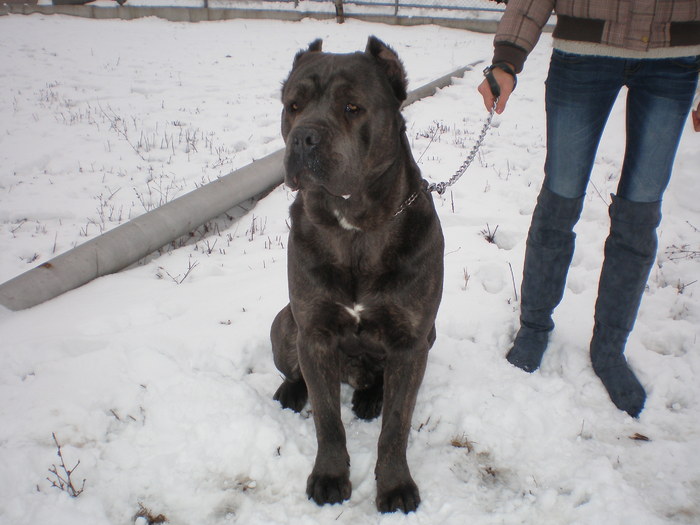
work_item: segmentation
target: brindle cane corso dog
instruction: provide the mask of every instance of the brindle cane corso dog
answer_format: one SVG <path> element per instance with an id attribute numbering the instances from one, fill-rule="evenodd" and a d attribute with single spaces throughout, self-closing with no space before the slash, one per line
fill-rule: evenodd
<path id="1" fill-rule="evenodd" d="M 286 378 L 274 396 L 284 407 L 300 412 L 310 398 L 318 445 L 316 461 L 307 484 L 307 495 L 318 504 L 337 503 L 350 498 L 349 459 L 340 407 L 340 381 L 354 386 L 353 411 L 361 419 L 370 420 L 382 414 L 376 472 L 378 510 L 412 512 L 420 505 L 419 492 L 407 466 L 406 451 L 413 410 L 435 334 L 434 323 L 442 293 L 444 244 L 440 224 L 430 195 L 410 151 L 400 107 L 406 96 L 406 76 L 397 54 L 377 38 L 370 37 L 365 51 L 348 54 L 323 53 L 320 39 L 298 54 L 282 91 L 282 132 L 286 145 L 286 184 L 298 193 L 290 209 L 291 227 L 288 244 L 288 272 L 290 303 L 277 316 L 270 330 L 275 364 Z"/>

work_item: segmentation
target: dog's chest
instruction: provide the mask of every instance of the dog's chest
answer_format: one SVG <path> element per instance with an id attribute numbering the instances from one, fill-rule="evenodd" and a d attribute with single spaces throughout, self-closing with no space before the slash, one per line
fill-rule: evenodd
<path id="1" fill-rule="evenodd" d="M 346 280 L 352 287 L 353 296 L 359 299 L 364 295 L 369 294 L 381 294 L 382 282 L 391 274 L 395 274 L 399 270 L 394 263 L 395 259 L 392 255 L 392 250 L 384 243 L 376 239 L 372 240 L 365 237 L 361 240 L 356 238 L 352 243 L 339 243 L 335 251 L 334 263 L 340 272 L 344 274 Z M 358 304 L 360 306 L 350 305 L 355 315 L 361 316 L 367 305 Z"/>
<path id="2" fill-rule="evenodd" d="M 358 327 L 362 320 L 362 314 L 365 310 L 365 306 L 360 303 L 355 303 L 350 306 L 346 305 L 342 305 L 346 311 L 350 316 L 350 317 L 357 323 Z"/>

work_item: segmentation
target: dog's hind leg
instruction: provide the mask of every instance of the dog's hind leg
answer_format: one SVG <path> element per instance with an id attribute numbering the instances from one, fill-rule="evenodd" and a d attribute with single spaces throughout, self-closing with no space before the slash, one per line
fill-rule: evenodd
<path id="1" fill-rule="evenodd" d="M 306 405 L 308 398 L 308 391 L 300 369 L 296 342 L 298 330 L 289 305 L 288 305 L 276 316 L 271 328 L 271 338 L 274 360 L 277 367 L 284 375 L 285 379 L 272 398 L 279 401 L 283 408 L 287 408 L 299 413 Z"/>
<path id="2" fill-rule="evenodd" d="M 383 376 L 378 374 L 374 383 L 365 388 L 355 390 L 353 394 L 352 403 L 353 411 L 357 417 L 368 421 L 376 418 L 381 414 L 384 390 L 383 385 Z"/>
<path id="3" fill-rule="evenodd" d="M 279 401 L 283 408 L 292 410 L 295 412 L 301 412 L 304 408 L 308 399 L 308 393 L 305 381 L 301 379 L 298 381 L 291 381 L 286 379 L 278 388 L 273 397 L 274 400 Z"/>

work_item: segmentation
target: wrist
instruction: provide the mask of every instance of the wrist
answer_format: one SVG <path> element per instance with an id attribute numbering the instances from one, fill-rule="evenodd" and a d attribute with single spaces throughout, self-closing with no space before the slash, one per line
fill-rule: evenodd
<path id="1" fill-rule="evenodd" d="M 514 82 L 513 91 L 517 85 L 517 77 L 516 72 L 513 66 L 507 62 L 500 61 L 496 62 L 484 69 L 484 76 L 488 77 L 492 73 L 494 69 L 499 69 L 512 76 Z"/>

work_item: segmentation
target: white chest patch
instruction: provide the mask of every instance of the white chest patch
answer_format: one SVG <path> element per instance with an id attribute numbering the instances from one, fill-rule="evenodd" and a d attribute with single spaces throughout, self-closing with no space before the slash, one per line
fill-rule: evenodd
<path id="1" fill-rule="evenodd" d="M 340 226 L 345 229 L 351 231 L 361 231 L 361 229 L 353 225 L 337 210 L 333 211 L 337 219 Z"/>
<path id="2" fill-rule="evenodd" d="M 364 306 L 360 304 L 356 304 L 352 307 L 345 306 L 346 311 L 353 317 L 358 324 L 360 323 L 361 319 L 361 314 L 364 310 Z"/>

